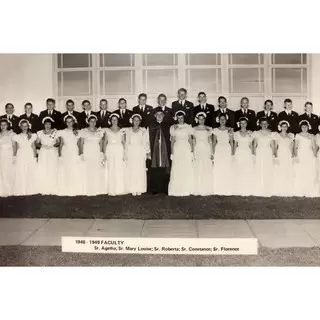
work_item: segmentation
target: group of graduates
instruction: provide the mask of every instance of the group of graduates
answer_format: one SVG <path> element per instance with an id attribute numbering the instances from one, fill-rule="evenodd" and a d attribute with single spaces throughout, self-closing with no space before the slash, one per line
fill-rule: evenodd
<path id="1" fill-rule="evenodd" d="M 74 100 L 66 101 L 66 110 L 63 114 L 55 109 L 55 100 L 50 98 L 46 102 L 47 108 L 37 116 L 31 103 L 25 103 L 25 113 L 18 117 L 14 113 L 14 105 L 8 102 L 5 107 L 6 113 L 0 117 L 0 196 L 39 194 L 53 194 L 66 196 L 107 194 L 111 195 L 153 193 L 166 193 L 173 196 L 204 195 L 220 194 L 224 195 L 291 196 L 318 196 L 318 165 L 317 158 L 319 117 L 312 113 L 312 102 L 306 102 L 304 114 L 293 111 L 292 99 L 284 99 L 284 110 L 278 114 L 273 111 L 273 102 L 266 99 L 263 110 L 256 113 L 249 108 L 249 98 L 241 98 L 239 111 L 228 109 L 226 97 L 218 98 L 218 107 L 207 103 L 206 92 L 198 92 L 198 106 L 187 100 L 187 89 L 181 88 L 178 92 L 178 99 L 168 108 L 166 94 L 158 95 L 158 106 L 154 108 L 147 104 L 147 94 L 141 93 L 138 97 L 138 105 L 129 110 L 125 98 L 119 99 L 117 111 L 109 112 L 107 99 L 100 100 L 99 111 L 94 112 L 89 100 L 82 101 L 82 112 L 75 111 Z M 231 188 L 230 179 L 235 180 Z"/>

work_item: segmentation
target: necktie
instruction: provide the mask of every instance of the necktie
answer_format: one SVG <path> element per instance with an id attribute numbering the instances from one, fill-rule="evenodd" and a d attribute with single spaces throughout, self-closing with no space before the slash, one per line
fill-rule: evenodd
<path id="1" fill-rule="evenodd" d="M 247 110 L 244 110 L 244 116 L 247 116 Z"/>
<path id="2" fill-rule="evenodd" d="M 202 111 L 206 110 L 205 109 L 205 106 L 203 104 L 202 106 Z"/>

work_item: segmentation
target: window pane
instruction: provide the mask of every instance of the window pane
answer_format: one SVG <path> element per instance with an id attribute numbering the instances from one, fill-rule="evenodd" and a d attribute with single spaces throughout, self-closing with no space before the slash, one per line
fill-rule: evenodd
<path id="1" fill-rule="evenodd" d="M 248 93 L 256 93 L 263 92 L 264 88 L 264 76 L 262 68 L 237 68 L 233 69 L 229 69 L 229 77 L 231 92 Z"/>
<path id="2" fill-rule="evenodd" d="M 177 54 L 144 54 L 143 57 L 143 65 L 146 66 L 165 66 L 176 65 L 177 63 Z"/>
<path id="3" fill-rule="evenodd" d="M 58 82 L 61 81 L 58 84 L 60 88 L 59 92 L 63 95 L 66 96 L 80 96 L 91 95 L 91 91 L 92 86 L 91 83 L 92 75 L 91 77 L 91 72 L 85 71 L 77 71 L 73 72 L 61 72 L 61 77 L 58 77 Z"/>
<path id="4" fill-rule="evenodd" d="M 191 91 L 195 92 L 204 91 L 207 93 L 214 93 L 220 91 L 220 85 L 221 81 L 220 70 L 218 69 L 191 69 L 186 71 L 187 86 L 189 87 Z"/>
<path id="5" fill-rule="evenodd" d="M 130 66 L 130 67 L 134 65 L 134 55 L 132 54 L 100 54 L 100 66 L 105 67 L 119 67 Z"/>
<path id="6" fill-rule="evenodd" d="M 134 94 L 134 71 L 126 70 L 111 70 L 107 71 L 100 71 L 100 88 L 102 93 L 107 94 Z"/>
<path id="7" fill-rule="evenodd" d="M 306 62 L 306 54 L 273 54 L 272 57 L 272 63 L 275 64 L 305 64 Z"/>
<path id="8" fill-rule="evenodd" d="M 229 57 L 229 64 L 262 64 L 263 62 L 263 54 L 230 54 Z"/>
<path id="9" fill-rule="evenodd" d="M 80 68 L 91 67 L 91 54 L 58 54 L 58 67 L 61 68 Z"/>
<path id="10" fill-rule="evenodd" d="M 187 64 L 192 65 L 220 65 L 221 63 L 220 54 L 187 54 L 186 56 Z"/>
<path id="11" fill-rule="evenodd" d="M 306 68 L 273 68 L 273 92 L 278 93 L 291 93 L 306 92 L 307 81 L 306 72 Z"/>
<path id="12" fill-rule="evenodd" d="M 170 69 L 168 70 L 144 70 L 143 75 L 144 91 L 149 93 L 158 94 L 162 92 L 166 94 L 170 94 L 175 92 L 176 90 L 176 85 L 177 77 L 176 70 Z"/>

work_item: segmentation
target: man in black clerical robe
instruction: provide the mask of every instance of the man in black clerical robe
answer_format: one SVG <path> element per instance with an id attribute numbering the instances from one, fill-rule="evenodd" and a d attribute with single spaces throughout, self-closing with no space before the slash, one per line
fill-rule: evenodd
<path id="1" fill-rule="evenodd" d="M 149 128 L 150 147 L 151 153 L 151 160 L 148 160 L 147 166 L 148 168 L 148 186 L 147 191 L 153 194 L 163 193 L 168 194 L 168 187 L 170 176 L 171 161 L 170 160 L 171 151 L 170 134 L 170 124 L 164 120 L 164 112 L 160 109 L 154 113 L 155 119 L 150 123 Z"/>

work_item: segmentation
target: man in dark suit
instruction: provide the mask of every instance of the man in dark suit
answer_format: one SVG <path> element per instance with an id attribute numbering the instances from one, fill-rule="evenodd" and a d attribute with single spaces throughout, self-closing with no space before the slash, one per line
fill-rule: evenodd
<path id="1" fill-rule="evenodd" d="M 10 127 L 15 133 L 19 133 L 20 132 L 19 123 L 19 117 L 15 115 L 14 114 L 14 105 L 11 103 L 7 103 L 5 106 L 5 110 L 6 114 L 2 115 L 1 118 L 4 118 L 10 121 L 11 123 Z"/>
<path id="2" fill-rule="evenodd" d="M 212 127 L 212 121 L 214 110 L 214 105 L 210 104 L 207 103 L 207 97 L 205 92 L 200 92 L 199 91 L 198 96 L 199 105 L 195 106 L 194 109 L 194 116 L 196 116 L 198 112 L 203 112 L 206 114 L 206 118 L 205 125 Z"/>
<path id="3" fill-rule="evenodd" d="M 311 130 L 309 132 L 315 135 L 316 133 L 317 135 L 318 129 L 319 120 L 318 116 L 312 113 L 313 109 L 313 104 L 310 102 L 306 102 L 304 107 L 305 111 L 305 113 L 304 113 L 299 116 L 299 123 L 304 120 L 308 121 L 309 122 L 311 126 Z"/>
<path id="4" fill-rule="evenodd" d="M 108 124 L 109 117 L 111 113 L 107 110 L 108 108 L 108 101 L 105 99 L 101 99 L 99 105 L 100 111 L 96 112 L 96 115 L 98 119 L 97 124 L 98 127 L 105 128 L 109 127 L 109 122 Z"/>
<path id="5" fill-rule="evenodd" d="M 120 98 L 118 102 L 119 109 L 113 112 L 114 113 L 119 115 L 119 123 L 120 127 L 124 128 L 131 127 L 130 119 L 133 114 L 133 112 L 132 111 L 127 109 L 127 103 L 126 99 L 122 98 Z"/>
<path id="6" fill-rule="evenodd" d="M 268 128 L 272 131 L 274 132 L 277 131 L 278 119 L 277 113 L 273 111 L 272 112 L 273 106 L 273 101 L 271 100 L 266 100 L 264 104 L 264 110 L 257 113 L 257 130 L 261 129 L 260 128 L 259 123 L 259 119 L 264 117 L 267 118 L 268 122 Z"/>
<path id="7" fill-rule="evenodd" d="M 227 108 L 227 99 L 221 95 L 218 99 L 218 103 L 219 109 L 213 113 L 212 125 L 214 129 L 215 128 L 219 126 L 219 118 L 220 114 L 226 114 L 227 118 L 227 126 L 231 128 L 235 129 L 236 124 L 235 121 L 235 112 Z"/>
<path id="8" fill-rule="evenodd" d="M 242 117 L 246 117 L 248 119 L 247 130 L 254 131 L 256 128 L 256 115 L 254 110 L 249 109 L 249 100 L 247 97 L 243 97 L 240 102 L 240 104 L 241 108 L 235 112 L 235 119 L 236 123 L 238 123 L 240 118 Z M 239 127 L 237 126 L 236 130 L 239 130 Z"/>
<path id="9" fill-rule="evenodd" d="M 63 119 L 64 119 L 65 116 L 70 115 L 74 116 L 76 118 L 77 124 L 78 125 L 79 123 L 80 113 L 74 110 L 75 106 L 75 104 L 73 100 L 70 99 L 66 101 L 66 107 L 67 111 L 63 113 L 62 114 L 63 127 L 65 128 L 66 126 Z"/>
<path id="10" fill-rule="evenodd" d="M 194 107 L 193 103 L 187 100 L 186 101 L 187 94 L 187 90 L 181 87 L 178 91 L 178 100 L 172 103 L 172 107 L 173 117 L 177 111 L 181 110 L 185 112 L 186 114 L 185 119 L 185 123 L 192 124 L 194 123 Z"/>
<path id="11" fill-rule="evenodd" d="M 50 117 L 54 120 L 54 124 L 56 129 L 61 129 L 63 128 L 62 121 L 62 115 L 59 111 L 55 110 L 55 105 L 56 103 L 54 99 L 50 98 L 49 97 L 46 101 L 47 110 L 41 111 L 39 115 L 39 120 L 41 124 L 44 118 L 49 116 Z"/>
<path id="12" fill-rule="evenodd" d="M 285 120 L 289 122 L 290 126 L 289 131 L 295 134 L 299 132 L 300 131 L 299 126 L 299 117 L 298 113 L 292 110 L 293 108 L 292 100 L 288 98 L 284 100 L 284 106 L 285 110 L 279 113 L 278 118 L 278 122 Z"/>
<path id="13" fill-rule="evenodd" d="M 79 128 L 82 129 L 87 127 L 88 125 L 86 121 L 88 117 L 92 114 L 96 114 L 91 110 L 92 108 L 91 104 L 89 100 L 84 100 L 82 103 L 83 113 L 82 111 L 79 115 Z"/>
<path id="14" fill-rule="evenodd" d="M 158 111 L 162 111 L 164 114 L 163 122 L 167 124 L 168 125 L 172 125 L 174 121 L 173 118 L 173 114 L 172 109 L 166 106 L 167 102 L 167 98 L 165 94 L 164 95 L 163 93 L 158 96 L 158 108 L 157 106 L 154 110 L 153 108 L 153 115 L 155 115 Z"/>
<path id="15" fill-rule="evenodd" d="M 32 104 L 28 102 L 29 103 L 26 103 L 24 107 L 25 113 L 20 116 L 20 120 L 24 119 L 29 121 L 29 122 L 31 125 L 31 131 L 32 133 L 36 133 L 37 131 L 41 130 L 42 126 L 42 124 L 40 123 L 38 115 L 34 114 L 33 112 L 33 108 Z"/>
<path id="16" fill-rule="evenodd" d="M 138 97 L 138 103 L 140 104 L 134 107 L 133 108 L 133 114 L 140 114 L 142 118 L 141 126 L 146 127 L 148 127 L 151 120 L 153 116 L 153 107 L 149 105 L 145 104 L 147 103 L 147 94 L 143 93 L 140 93 Z"/>

